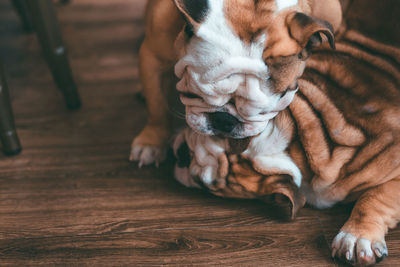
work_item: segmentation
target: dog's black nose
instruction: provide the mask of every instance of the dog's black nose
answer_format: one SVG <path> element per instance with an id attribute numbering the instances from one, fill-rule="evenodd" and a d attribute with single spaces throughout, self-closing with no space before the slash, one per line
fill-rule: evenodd
<path id="1" fill-rule="evenodd" d="M 217 112 L 213 113 L 210 113 L 209 116 L 210 121 L 213 128 L 224 133 L 231 133 L 235 127 L 239 124 L 239 120 L 230 114 L 225 112 Z"/>

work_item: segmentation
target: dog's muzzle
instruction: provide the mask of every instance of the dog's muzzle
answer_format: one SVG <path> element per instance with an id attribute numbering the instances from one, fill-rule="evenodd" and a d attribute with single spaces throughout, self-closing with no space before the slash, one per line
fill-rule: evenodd
<path id="1" fill-rule="evenodd" d="M 260 58 L 240 57 L 231 57 L 217 63 L 205 62 L 203 58 L 187 54 L 175 65 L 175 74 L 180 80 L 177 84 L 177 89 L 180 93 L 180 98 L 186 109 L 186 121 L 192 129 L 203 134 L 212 135 L 220 134 L 234 138 L 244 138 L 257 135 L 264 130 L 270 120 L 291 103 L 297 90 L 290 91 L 282 97 L 270 91 L 268 81 L 268 68 Z"/>

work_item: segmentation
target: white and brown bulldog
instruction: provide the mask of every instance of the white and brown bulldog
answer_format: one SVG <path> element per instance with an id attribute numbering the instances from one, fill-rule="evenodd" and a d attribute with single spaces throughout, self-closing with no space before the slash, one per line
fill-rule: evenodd
<path id="1" fill-rule="evenodd" d="M 398 48 L 375 43 L 364 36 L 348 33 L 347 43 L 338 45 L 338 54 L 332 54 L 328 48 L 318 56 L 308 60 L 308 73 L 303 74 L 310 51 L 325 41 L 334 48 L 334 33 L 340 26 L 342 17 L 340 3 L 335 0 L 149 0 L 146 17 L 146 36 L 140 52 L 140 72 L 148 109 L 148 123 L 132 144 L 131 160 L 139 161 L 140 165 L 161 162 L 171 135 L 171 120 L 166 97 L 168 90 L 175 90 L 175 86 L 163 87 L 165 77 L 175 73 L 178 80 L 176 88 L 186 109 L 186 122 L 190 127 L 177 136 L 174 147 L 175 153 L 181 159 L 176 170 L 177 178 L 187 186 L 204 187 L 220 196 L 262 198 L 272 195 L 285 197 L 291 204 L 291 218 L 306 201 L 319 208 L 329 207 L 339 202 L 357 200 L 351 216 L 334 240 L 332 255 L 359 266 L 372 264 L 384 258 L 388 253 L 384 237 L 389 228 L 394 227 L 400 219 L 400 201 L 397 196 L 400 189 L 400 113 L 400 94 L 393 81 L 400 82 L 400 77 L 391 63 L 386 63 L 387 57 L 398 57 Z M 377 53 L 369 53 L 378 48 Z"/>
<path id="2" fill-rule="evenodd" d="M 297 89 L 297 78 L 302 75 L 310 48 L 317 46 L 325 39 L 334 47 L 333 34 L 341 22 L 341 8 L 338 0 L 211 0 L 149 0 L 146 12 L 146 35 L 140 50 L 140 75 L 147 101 L 148 118 L 147 125 L 133 141 L 130 160 L 139 161 L 139 165 L 157 163 L 164 159 L 165 151 L 171 135 L 171 115 L 168 109 L 166 90 L 175 90 L 175 88 L 162 88 L 163 78 L 166 74 L 175 73 L 179 80 L 176 87 L 180 93 L 180 98 L 186 109 L 186 122 L 196 132 L 207 135 L 221 135 L 231 138 L 244 138 L 257 135 L 267 127 L 269 121 L 290 104 Z"/>

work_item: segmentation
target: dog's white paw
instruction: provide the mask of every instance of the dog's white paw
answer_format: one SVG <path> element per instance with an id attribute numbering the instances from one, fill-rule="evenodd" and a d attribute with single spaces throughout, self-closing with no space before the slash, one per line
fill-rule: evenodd
<path id="1" fill-rule="evenodd" d="M 149 165 L 153 163 L 158 167 L 160 163 L 164 161 L 166 158 L 166 151 L 165 147 L 134 144 L 135 145 L 132 145 L 131 151 L 129 159 L 131 161 L 138 161 L 139 168 L 140 167 L 144 165 Z"/>
<path id="2" fill-rule="evenodd" d="M 217 176 L 218 166 L 215 166 L 211 165 L 201 166 L 197 164 L 193 164 L 191 165 L 190 174 L 194 177 L 199 177 L 202 182 L 207 186 L 211 186 L 218 177 Z"/>
<path id="3" fill-rule="evenodd" d="M 361 237 L 357 237 L 347 232 L 341 231 L 334 239 L 332 243 L 332 257 L 336 257 L 355 266 L 367 266 L 372 265 L 383 260 L 388 254 L 388 250 L 386 245 L 385 240 L 376 241 L 372 241 Z"/>

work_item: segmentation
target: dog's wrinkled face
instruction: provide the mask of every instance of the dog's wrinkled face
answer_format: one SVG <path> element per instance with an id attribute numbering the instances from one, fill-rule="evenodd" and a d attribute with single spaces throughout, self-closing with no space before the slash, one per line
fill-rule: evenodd
<path id="1" fill-rule="evenodd" d="M 175 68 L 175 73 L 180 80 L 177 86 L 182 101 L 186 108 L 186 119 L 189 126 L 197 132 L 209 135 L 222 135 L 233 138 L 243 138 L 256 135 L 263 131 L 270 120 L 291 103 L 297 90 L 297 79 L 303 72 L 307 55 L 311 47 L 321 43 L 321 33 L 325 35 L 333 46 L 333 34 L 329 23 L 303 14 L 303 0 L 174 0 L 187 22 L 176 42 L 179 58 Z"/>

